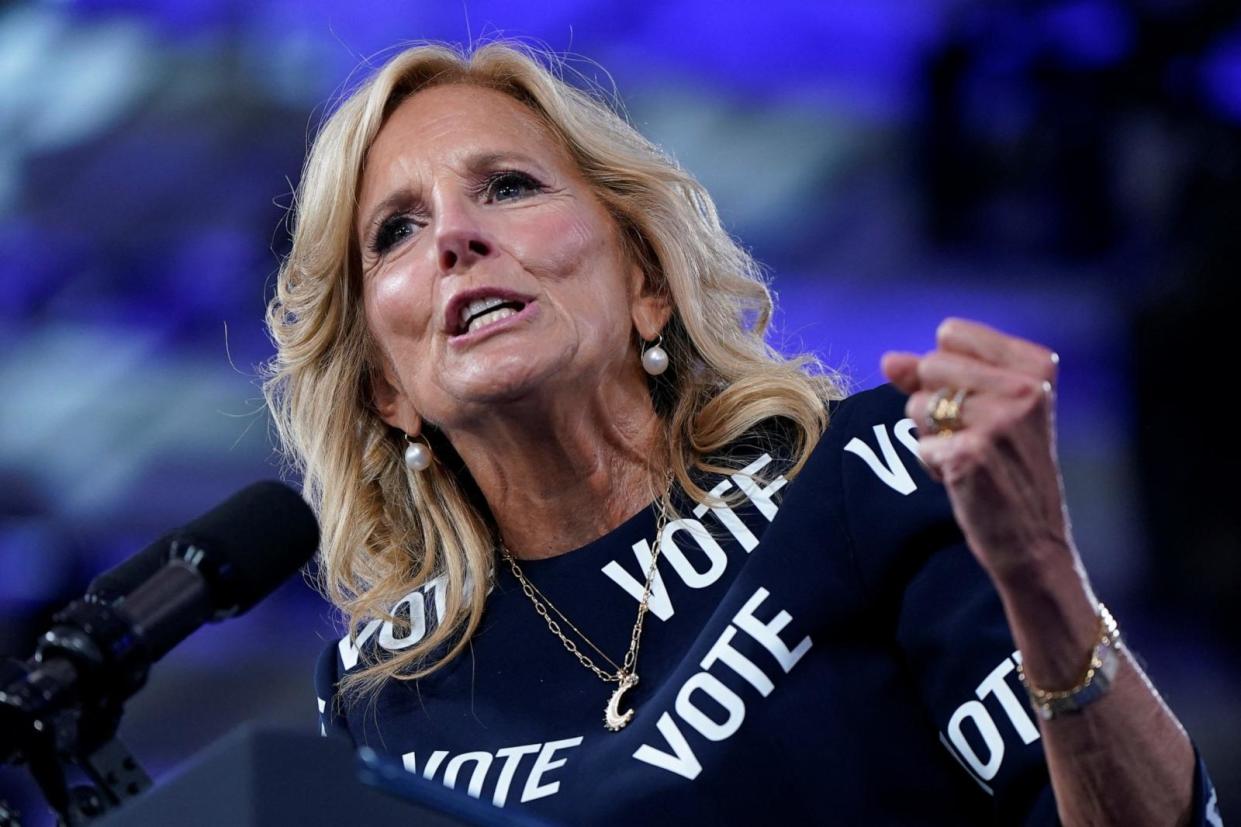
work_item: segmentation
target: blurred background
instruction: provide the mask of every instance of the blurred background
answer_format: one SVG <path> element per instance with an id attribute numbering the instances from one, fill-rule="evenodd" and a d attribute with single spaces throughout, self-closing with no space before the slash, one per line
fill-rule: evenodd
<path id="1" fill-rule="evenodd" d="M 727 226 L 769 266 L 781 305 L 773 340 L 786 350 L 814 350 L 864 388 L 882 382 L 877 360 L 885 348 L 927 350 L 944 315 L 969 316 L 1047 344 L 1060 353 L 1059 446 L 1076 537 L 1097 588 L 1212 767 L 1225 813 L 1241 818 L 1241 508 L 1237 508 L 1238 420 L 1226 382 L 1241 255 L 1241 5 L 1207 0 L 892 0 L 634 3 L 617 0 L 484 0 L 334 3 L 329 0 L 67 0 L 0 5 L 0 655 L 27 656 L 54 610 L 81 593 L 89 579 L 251 480 L 280 473 L 255 373 L 272 351 L 262 328 L 263 307 L 289 236 L 284 221 L 309 137 L 342 88 L 369 72 L 395 43 L 419 38 L 469 42 L 516 35 L 582 56 L 575 69 L 620 94 L 634 123 L 697 174 L 715 195 Z M 131 703 L 120 735 L 158 779 L 243 720 L 256 719 L 312 730 L 318 726 L 310 672 L 317 651 L 338 634 L 330 610 L 303 582 L 292 582 L 244 619 L 200 631 L 155 668 L 150 685 Z M 0 794 L 46 824 L 22 772 L 0 767 Z"/>

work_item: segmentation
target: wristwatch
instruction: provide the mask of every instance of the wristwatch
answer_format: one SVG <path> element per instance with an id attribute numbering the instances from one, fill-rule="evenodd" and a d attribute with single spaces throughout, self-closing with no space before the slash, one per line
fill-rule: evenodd
<path id="1" fill-rule="evenodd" d="M 1120 664 L 1119 646 L 1120 636 L 1118 625 L 1106 607 L 1099 602 L 1100 635 L 1091 653 L 1091 659 L 1083 678 L 1072 688 L 1060 691 L 1050 691 L 1037 688 L 1028 682 L 1021 664 L 1017 666 L 1018 676 L 1027 691 L 1033 711 L 1043 720 L 1049 720 L 1066 713 L 1078 712 L 1107 693 L 1110 688 Z"/>

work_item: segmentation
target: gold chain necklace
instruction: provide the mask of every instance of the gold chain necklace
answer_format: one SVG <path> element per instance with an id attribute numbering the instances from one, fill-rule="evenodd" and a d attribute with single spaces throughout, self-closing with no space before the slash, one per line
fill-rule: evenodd
<path id="1" fill-rule="evenodd" d="M 606 683 L 617 683 L 618 687 L 613 692 L 605 708 L 604 725 L 610 731 L 618 731 L 627 725 L 636 714 L 633 707 L 623 713 L 619 712 L 619 704 L 624 693 L 638 684 L 639 678 L 636 672 L 636 663 L 645 616 L 648 610 L 650 593 L 661 548 L 661 536 L 667 521 L 667 508 L 661 503 L 652 556 L 630 641 L 629 648 L 623 660 L 623 665 L 618 666 L 526 578 L 513 555 L 501 541 L 499 548 L 501 553 L 528 599 L 532 602 L 538 615 L 543 618 L 549 629 L 581 664 Z M 615 670 L 611 675 L 603 670 L 562 631 L 559 623 L 551 616 L 552 611 Z"/>

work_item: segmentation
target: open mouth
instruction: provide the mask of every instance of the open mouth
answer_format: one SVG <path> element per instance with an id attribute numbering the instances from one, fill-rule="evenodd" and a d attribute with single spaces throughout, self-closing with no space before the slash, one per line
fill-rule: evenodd
<path id="1" fill-rule="evenodd" d="M 502 321 L 521 312 L 525 308 L 527 303 L 519 300 L 494 296 L 469 301 L 462 309 L 455 336 L 474 332 Z"/>

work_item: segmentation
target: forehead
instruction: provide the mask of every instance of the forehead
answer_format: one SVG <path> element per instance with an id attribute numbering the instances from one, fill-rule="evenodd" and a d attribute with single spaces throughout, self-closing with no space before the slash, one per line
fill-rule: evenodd
<path id="1" fill-rule="evenodd" d="M 461 166 L 471 157 L 502 152 L 516 152 L 549 163 L 568 164 L 566 153 L 539 116 L 524 104 L 502 92 L 473 85 L 449 84 L 422 90 L 400 103 L 384 124 L 367 154 L 363 177 L 363 201 L 368 193 L 383 196 L 374 189 L 383 186 L 379 179 L 396 176 L 407 184 L 409 177 L 430 172 L 427 165 Z"/>

